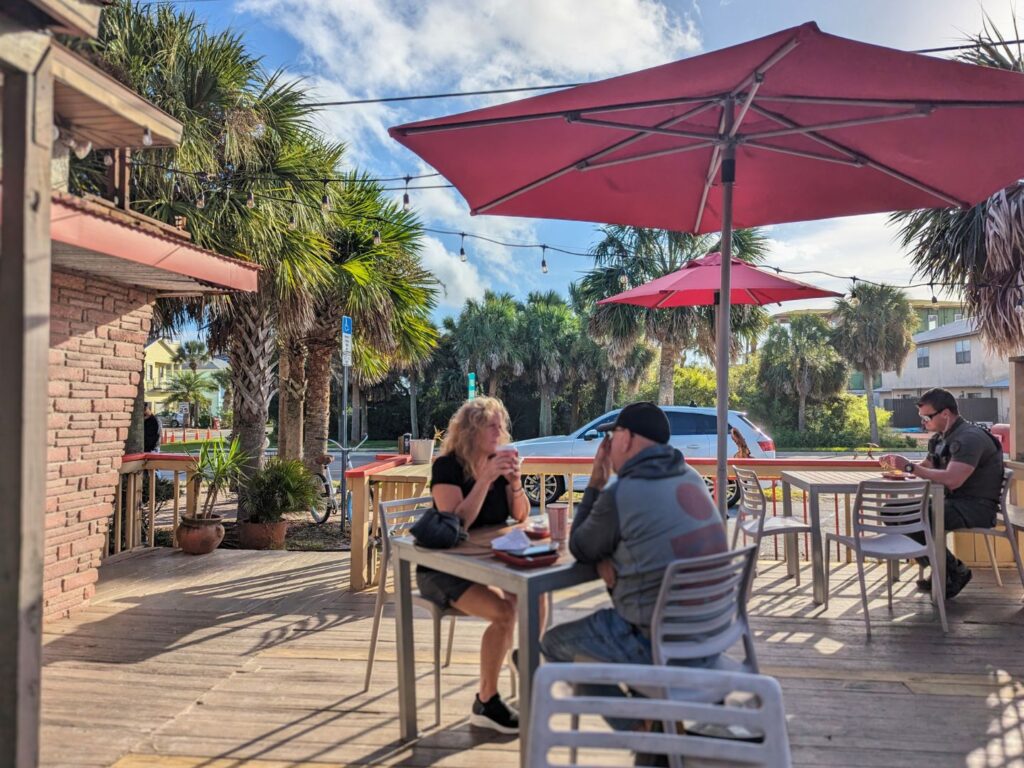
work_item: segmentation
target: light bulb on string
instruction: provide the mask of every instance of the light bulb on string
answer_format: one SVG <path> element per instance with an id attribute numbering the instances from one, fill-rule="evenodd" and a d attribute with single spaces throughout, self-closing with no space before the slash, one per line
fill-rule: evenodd
<path id="1" fill-rule="evenodd" d="M 113 166 L 114 162 L 113 154 L 109 152 L 104 154 L 103 161 L 104 166 L 108 168 Z"/>
<path id="2" fill-rule="evenodd" d="M 328 180 L 324 179 L 323 184 L 324 187 L 321 202 L 321 212 L 325 214 L 329 212 L 331 208 L 331 204 L 328 192 Z"/>
<path id="3" fill-rule="evenodd" d="M 295 230 L 297 227 L 297 219 L 295 211 L 296 205 L 297 207 L 297 202 L 293 199 L 292 201 L 293 207 L 289 217 L 288 226 L 290 230 Z"/>
<path id="4" fill-rule="evenodd" d="M 195 207 L 198 209 L 204 209 L 206 205 L 206 200 L 205 191 L 201 189 L 195 201 Z"/>
<path id="5" fill-rule="evenodd" d="M 254 194 L 251 190 L 247 192 L 246 207 L 253 210 L 256 206 Z"/>
<path id="6" fill-rule="evenodd" d="M 84 160 L 92 150 L 92 142 L 89 140 L 73 139 L 71 145 L 71 149 L 76 158 L 80 160 Z"/>
<path id="7" fill-rule="evenodd" d="M 853 300 L 857 299 L 857 279 L 854 275 L 851 279 L 852 282 L 850 294 L 850 299 Z"/>
<path id="8" fill-rule="evenodd" d="M 379 229 L 373 229 L 373 246 L 380 246 L 382 243 L 382 237 L 381 233 Z"/>
<path id="9" fill-rule="evenodd" d="M 409 211 L 410 205 L 409 184 L 412 178 L 408 175 L 404 177 L 405 185 L 405 190 L 403 196 L 403 211 Z"/>
<path id="10" fill-rule="evenodd" d="M 182 198 L 182 191 L 179 183 L 176 180 L 173 185 L 173 195 L 174 199 Z"/>
<path id="11" fill-rule="evenodd" d="M 620 273 L 619 278 L 620 285 L 625 288 L 628 282 L 628 277 L 624 271 Z"/>
<path id="12" fill-rule="evenodd" d="M 547 246 L 542 244 L 541 248 L 542 250 L 541 271 L 544 275 L 548 273 L 548 266 L 546 260 L 546 252 Z"/>
<path id="13" fill-rule="evenodd" d="M 459 250 L 460 261 L 464 263 L 467 261 L 467 257 L 466 252 L 464 247 L 465 233 L 460 233 L 461 240 L 460 243 L 460 252 Z"/>
<path id="14" fill-rule="evenodd" d="M 150 148 L 153 144 L 153 137 L 150 129 L 147 125 L 144 130 L 142 141 L 143 145 Z"/>
<path id="15" fill-rule="evenodd" d="M 930 290 L 932 295 L 931 296 L 931 304 L 937 304 L 938 300 L 935 294 L 934 283 L 929 283 Z"/>

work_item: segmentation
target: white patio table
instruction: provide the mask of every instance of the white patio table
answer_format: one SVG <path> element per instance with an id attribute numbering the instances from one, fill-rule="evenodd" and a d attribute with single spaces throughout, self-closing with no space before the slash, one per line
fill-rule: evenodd
<path id="1" fill-rule="evenodd" d="M 820 494 L 856 494 L 859 483 L 864 480 L 883 481 L 880 470 L 869 471 L 836 469 L 832 470 L 798 471 L 783 471 L 780 476 L 783 492 L 783 515 L 792 516 L 792 486 L 807 492 L 809 520 L 812 526 L 811 549 L 814 603 L 819 604 L 824 602 L 825 591 L 823 539 L 820 516 Z M 945 557 L 946 549 L 944 519 L 944 487 L 937 483 L 931 483 L 931 504 L 933 528 L 937 557 L 933 566 L 939 569 L 940 583 L 945 583 Z M 795 541 L 787 544 L 786 555 L 790 574 L 797 566 L 797 549 Z M 894 486 L 903 481 L 892 480 Z"/>
<path id="2" fill-rule="evenodd" d="M 526 767 L 529 714 L 533 673 L 539 664 L 539 599 L 544 593 L 599 579 L 594 566 L 577 563 L 567 549 L 563 550 L 557 562 L 545 568 L 523 569 L 507 565 L 490 554 L 491 539 L 510 531 L 511 527 L 490 527 L 471 531 L 469 540 L 452 549 L 432 550 L 417 546 L 410 536 L 395 538 L 392 543 L 395 586 L 400 734 L 404 741 L 418 737 L 412 607 L 411 597 L 413 565 L 422 565 L 517 595 L 519 666 L 518 708 L 520 721 L 520 764 Z"/>

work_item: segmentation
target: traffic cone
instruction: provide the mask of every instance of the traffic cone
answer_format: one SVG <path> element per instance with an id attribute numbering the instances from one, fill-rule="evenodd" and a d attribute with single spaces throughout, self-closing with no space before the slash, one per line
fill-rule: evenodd
<path id="1" fill-rule="evenodd" d="M 175 437 L 173 432 L 169 432 L 169 438 L 168 442 L 170 443 L 174 443 L 175 441 Z"/>

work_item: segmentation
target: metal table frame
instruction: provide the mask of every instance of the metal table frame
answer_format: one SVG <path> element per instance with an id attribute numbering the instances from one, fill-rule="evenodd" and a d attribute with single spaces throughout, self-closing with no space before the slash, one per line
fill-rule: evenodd
<path id="1" fill-rule="evenodd" d="M 800 488 L 808 494 L 808 513 L 812 528 L 811 539 L 811 549 L 814 603 L 819 604 L 824 603 L 825 585 L 823 540 L 820 519 L 820 495 L 824 493 L 855 494 L 860 482 L 864 480 L 882 480 L 879 471 L 816 470 L 783 472 L 780 477 L 783 491 L 783 515 L 792 516 L 792 487 Z M 931 486 L 931 512 L 937 560 L 932 566 L 939 569 L 939 583 L 945 584 L 945 558 L 946 550 L 944 516 L 944 486 L 933 482 Z M 786 556 L 788 572 L 791 576 L 799 566 L 796 534 L 786 535 Z M 933 592 L 933 600 L 940 597 Z M 895 486 L 899 481 L 892 481 Z"/>
<path id="2" fill-rule="evenodd" d="M 485 585 L 498 587 L 517 596 L 519 665 L 520 764 L 526 767 L 528 731 L 533 673 L 539 664 L 539 598 L 545 593 L 599 579 L 595 567 L 577 563 L 567 551 L 553 566 L 534 569 L 515 569 L 486 554 L 470 554 L 464 544 L 450 550 L 431 550 L 416 546 L 409 536 L 392 540 L 392 552 L 396 601 L 396 637 L 398 668 L 399 718 L 402 741 L 412 740 L 418 736 L 412 602 L 412 565 L 422 565 Z M 471 532 L 470 552 L 480 552 L 480 545 L 510 529 L 500 528 Z"/>

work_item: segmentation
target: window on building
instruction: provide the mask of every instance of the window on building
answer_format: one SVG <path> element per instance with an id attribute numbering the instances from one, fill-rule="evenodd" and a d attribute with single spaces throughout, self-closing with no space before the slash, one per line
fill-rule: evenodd
<path id="1" fill-rule="evenodd" d="M 151 364 L 147 366 L 147 379 L 152 380 L 153 378 L 153 365 Z"/>
<path id="2" fill-rule="evenodd" d="M 939 319 L 937 314 L 929 314 L 927 320 L 927 324 L 928 330 L 931 330 L 937 328 L 939 323 Z"/>
<path id="3" fill-rule="evenodd" d="M 962 312 L 957 312 L 955 313 L 954 314 L 954 321 L 959 321 L 963 320 L 964 316 Z"/>
<path id="4" fill-rule="evenodd" d="M 917 368 L 926 368 L 930 367 L 930 356 L 929 347 L 925 346 L 919 346 L 917 349 Z"/>
<path id="5" fill-rule="evenodd" d="M 971 355 L 970 340 L 966 339 L 956 341 L 955 346 L 955 360 L 956 364 L 969 364 L 971 361 Z"/>

